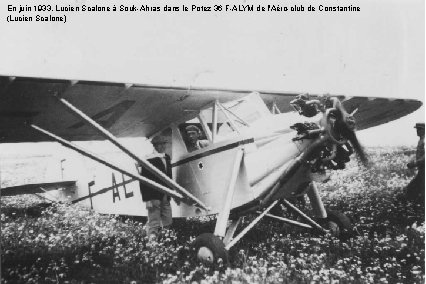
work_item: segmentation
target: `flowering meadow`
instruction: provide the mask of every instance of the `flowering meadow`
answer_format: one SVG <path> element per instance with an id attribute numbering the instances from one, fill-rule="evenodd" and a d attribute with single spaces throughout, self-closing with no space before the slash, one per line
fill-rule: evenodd
<path id="1" fill-rule="evenodd" d="M 346 169 L 333 172 L 330 181 L 318 185 L 327 208 L 343 212 L 353 221 L 358 235 L 343 240 L 318 234 L 305 229 L 292 227 L 271 219 L 264 219 L 259 223 L 231 249 L 229 255 L 229 266 L 220 260 L 210 266 L 202 265 L 195 259 L 191 244 L 198 235 L 204 232 L 212 232 L 214 228 L 214 218 L 175 220 L 173 227 L 162 232 L 157 241 L 149 241 L 144 232 L 144 220 L 102 215 L 76 205 L 62 204 L 46 204 L 35 196 L 5 197 L 1 199 L 1 283 L 243 283 L 425 283 L 424 203 L 406 201 L 404 188 L 416 172 L 407 169 L 406 164 L 414 156 L 414 151 L 402 148 L 367 148 L 371 163 L 368 169 L 351 160 Z M 246 216 L 242 225 L 246 225 L 256 216 Z M 308 200 L 303 209 L 310 211 Z M 292 212 L 282 212 L 291 216 Z"/>

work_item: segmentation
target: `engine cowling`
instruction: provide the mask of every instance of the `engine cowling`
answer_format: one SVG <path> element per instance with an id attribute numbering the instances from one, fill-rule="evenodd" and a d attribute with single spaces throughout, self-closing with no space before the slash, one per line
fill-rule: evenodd
<path id="1" fill-rule="evenodd" d="M 367 164 L 367 157 L 362 147 L 357 138 L 355 130 L 355 119 L 343 109 L 340 104 L 336 107 L 327 109 L 323 112 L 323 116 L 319 123 L 314 127 L 311 123 L 297 123 L 292 128 L 298 130 L 298 136 L 293 140 L 312 139 L 321 139 L 323 142 L 313 150 L 311 155 L 309 155 L 308 162 L 312 172 L 320 172 L 329 169 L 344 169 L 346 163 L 350 161 L 350 156 L 355 152 L 363 164 Z"/>

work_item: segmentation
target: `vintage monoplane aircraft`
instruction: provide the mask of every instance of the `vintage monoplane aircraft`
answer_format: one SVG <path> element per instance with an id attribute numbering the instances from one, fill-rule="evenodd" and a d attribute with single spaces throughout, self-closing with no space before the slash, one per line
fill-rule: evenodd
<path id="1" fill-rule="evenodd" d="M 326 181 L 328 171 L 343 168 L 354 151 L 362 161 L 367 161 L 354 131 L 379 125 L 402 117 L 418 109 L 422 103 L 416 100 L 357 97 L 307 95 L 296 93 L 168 87 L 117 83 L 1 76 L 0 81 L 0 143 L 55 141 L 84 155 L 79 165 L 74 165 L 79 175 L 74 179 L 42 184 L 24 185 L 1 189 L 2 196 L 26 193 L 43 193 L 47 191 L 58 199 L 82 204 L 102 213 L 145 216 L 146 212 L 139 188 L 140 182 L 173 197 L 173 212 L 175 217 L 188 217 L 208 215 L 218 215 L 213 233 L 199 235 L 194 244 L 198 257 L 208 261 L 226 257 L 227 251 L 265 216 L 298 226 L 338 234 L 350 228 L 348 218 L 341 213 L 325 210 L 314 181 Z M 171 142 L 167 150 L 172 158 L 173 179 L 169 178 L 149 163 L 146 159 L 135 154 L 117 139 L 124 137 L 154 137 L 160 133 L 169 136 Z M 94 154 L 70 141 L 108 140 L 126 154 L 127 160 L 121 162 Z M 186 137 L 182 129 L 189 124 L 195 124 L 200 128 L 209 144 L 204 148 L 189 153 L 186 143 Z M 315 216 L 309 217 L 288 200 L 307 194 Z M 271 209 L 278 204 L 289 208 L 300 217 L 296 220 L 270 214 Z M 242 217 L 249 213 L 259 214 L 250 224 L 234 236 Z M 139 165 L 161 179 L 167 187 L 143 177 L 135 165 Z"/>

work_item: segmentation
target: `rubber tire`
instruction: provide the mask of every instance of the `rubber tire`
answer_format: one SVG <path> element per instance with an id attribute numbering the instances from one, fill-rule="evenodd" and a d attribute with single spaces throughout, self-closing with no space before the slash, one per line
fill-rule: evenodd
<path id="1" fill-rule="evenodd" d="M 192 246 L 195 251 L 195 255 L 197 255 L 200 248 L 203 247 L 207 247 L 213 254 L 213 263 L 217 262 L 218 258 L 222 258 L 223 262 L 223 263 L 227 265 L 229 260 L 228 256 L 228 252 L 226 249 L 224 244 L 221 239 L 211 233 L 204 233 L 200 235 L 199 235 L 193 243 Z"/>
<path id="2" fill-rule="evenodd" d="M 327 229 L 331 230 L 332 235 L 341 239 L 346 239 L 350 237 L 353 233 L 354 229 L 351 220 L 344 214 L 338 211 L 329 210 L 325 210 L 327 211 L 327 217 L 326 219 L 327 223 L 326 225 Z"/>

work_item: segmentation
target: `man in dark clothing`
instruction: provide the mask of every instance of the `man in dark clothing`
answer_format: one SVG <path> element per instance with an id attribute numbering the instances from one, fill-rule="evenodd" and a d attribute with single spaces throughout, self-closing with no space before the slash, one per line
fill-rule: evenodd
<path id="1" fill-rule="evenodd" d="M 418 169 L 417 175 L 415 177 L 409 184 L 407 187 L 407 197 L 408 199 L 420 202 L 424 202 L 425 194 L 425 147 L 424 143 L 425 131 L 425 123 L 417 123 L 415 127 L 417 131 L 417 135 L 419 136 L 419 141 L 417 147 L 416 155 L 416 159 L 408 163 L 407 167 L 411 169 L 416 168 Z"/>
<path id="2" fill-rule="evenodd" d="M 170 196 L 169 196 L 141 183 L 139 183 L 143 201 L 146 202 L 146 207 L 148 211 L 147 233 L 150 239 L 152 235 L 156 236 L 162 227 L 165 228 L 172 224 L 172 212 L 170 204 Z M 156 136 L 151 141 L 157 153 L 148 159 L 150 163 L 171 178 L 172 176 L 170 158 L 165 152 L 168 141 L 166 137 L 162 136 Z M 163 181 L 158 178 L 146 169 L 142 168 L 141 175 L 159 184 L 166 186 Z"/>

